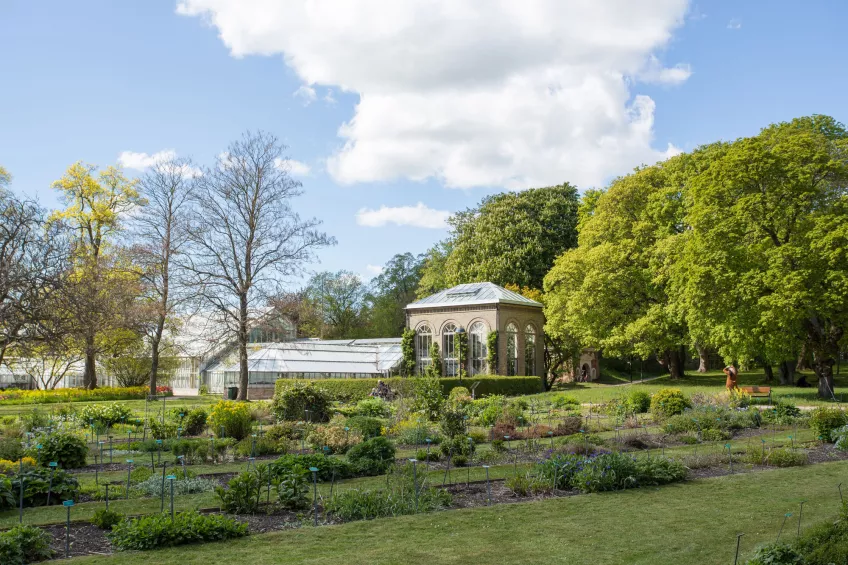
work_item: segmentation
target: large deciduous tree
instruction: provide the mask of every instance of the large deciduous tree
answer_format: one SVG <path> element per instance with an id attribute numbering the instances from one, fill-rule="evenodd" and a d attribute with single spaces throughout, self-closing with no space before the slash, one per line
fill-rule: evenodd
<path id="1" fill-rule="evenodd" d="M 372 289 L 366 300 L 369 304 L 369 334 L 377 337 L 399 337 L 406 326 L 405 306 L 415 300 L 417 288 L 421 279 L 422 262 L 423 257 L 407 253 L 394 255 L 386 264 L 380 274 L 371 281 Z"/>
<path id="2" fill-rule="evenodd" d="M 297 274 L 317 249 L 335 241 L 317 229 L 320 223 L 317 219 L 302 220 L 292 207 L 292 200 L 302 193 L 301 183 L 292 178 L 283 153 L 286 148 L 272 135 L 260 132 L 246 134 L 219 156 L 214 167 L 205 169 L 198 179 L 192 199 L 194 206 L 188 234 L 191 248 L 184 263 L 205 306 L 217 315 L 228 336 L 237 342 L 239 361 L 239 400 L 246 400 L 248 383 L 247 343 L 251 326 L 262 318 L 262 311 L 268 300 L 279 293 L 279 284 L 283 278 Z"/>
<path id="3" fill-rule="evenodd" d="M 306 289 L 308 300 L 318 312 L 321 320 L 320 337 L 338 339 L 364 337 L 367 317 L 367 288 L 358 275 L 347 271 L 317 273 L 311 278 Z"/>
<path id="4" fill-rule="evenodd" d="M 180 255 L 187 250 L 190 201 L 198 171 L 188 160 L 179 159 L 156 163 L 140 180 L 138 189 L 148 203 L 134 218 L 133 234 L 134 238 L 133 255 L 140 267 L 148 299 L 149 311 L 145 326 L 150 348 L 149 385 L 150 394 L 155 396 L 160 358 L 160 346 L 167 325 L 173 322 L 178 309 L 192 297 L 191 286 L 187 284 L 185 271 L 180 268 Z"/>
<path id="5" fill-rule="evenodd" d="M 71 166 L 62 178 L 53 183 L 53 188 L 60 192 L 67 208 L 51 214 L 51 221 L 65 223 L 73 232 L 72 257 L 73 263 L 62 298 L 66 320 L 70 324 L 82 347 L 85 361 L 83 383 L 86 388 L 97 387 L 96 360 L 102 351 L 132 333 L 131 329 L 138 321 L 134 314 L 135 301 L 140 291 L 137 269 L 115 245 L 115 240 L 123 228 L 124 217 L 131 210 L 144 203 L 136 189 L 136 182 L 126 178 L 120 168 L 109 167 L 95 176 L 96 167 L 78 162 Z"/>
<path id="6" fill-rule="evenodd" d="M 676 265 L 683 308 L 690 327 L 708 340 L 726 358 L 750 359 L 758 355 L 767 363 L 796 359 L 802 347 L 811 355 L 821 397 L 833 396 L 833 367 L 848 326 L 848 133 L 843 125 L 826 116 L 812 116 L 766 127 L 759 135 L 730 143 L 705 172 L 693 178 L 691 192 L 692 203 L 687 219 L 692 226 L 682 260 Z M 783 378 L 791 378 L 791 371 L 782 370 Z"/>

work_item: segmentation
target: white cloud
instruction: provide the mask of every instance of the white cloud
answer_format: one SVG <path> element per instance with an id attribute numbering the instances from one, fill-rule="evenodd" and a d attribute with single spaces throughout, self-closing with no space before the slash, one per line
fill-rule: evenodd
<path id="1" fill-rule="evenodd" d="M 692 73 L 690 65 L 686 64 L 678 64 L 673 67 L 664 67 L 656 57 L 652 55 L 648 60 L 645 66 L 637 75 L 640 80 L 644 82 L 674 85 L 684 82 L 690 77 Z"/>
<path id="2" fill-rule="evenodd" d="M 652 163 L 669 155 L 653 146 L 655 103 L 637 91 L 639 80 L 676 84 L 686 79 L 692 71 L 684 64 L 665 69 L 654 56 L 666 46 L 687 15 L 687 0 L 621 0 L 587 1 L 535 0 L 531 2 L 462 0 L 372 0 L 357 2 L 346 0 L 178 0 L 177 12 L 202 18 L 214 27 L 234 56 L 283 54 L 286 63 L 303 80 L 302 95 L 310 98 L 317 85 L 360 94 L 353 118 L 338 129 L 344 145 L 327 160 L 328 170 L 338 182 L 348 183 L 406 178 L 418 180 L 435 178 L 452 187 L 491 186 L 521 188 L 570 181 L 581 186 L 598 185 L 640 163 Z"/>
<path id="3" fill-rule="evenodd" d="M 293 176 L 305 176 L 309 175 L 311 171 L 311 167 L 306 163 L 292 159 L 281 159 L 277 158 L 275 161 L 275 166 L 279 169 L 288 171 Z"/>
<path id="4" fill-rule="evenodd" d="M 731 19 L 727 25 L 727 28 L 733 30 L 737 30 L 742 28 L 742 23 L 741 19 L 734 18 L 732 19 Z"/>
<path id="5" fill-rule="evenodd" d="M 369 264 L 365 268 L 366 272 L 372 277 L 375 277 L 381 274 L 384 268 L 382 266 L 378 266 Z"/>
<path id="6" fill-rule="evenodd" d="M 158 163 L 170 161 L 176 159 L 176 151 L 169 149 L 150 154 L 142 152 L 122 151 L 118 157 L 118 161 L 124 168 L 138 170 L 143 170 L 152 166 Z"/>
<path id="7" fill-rule="evenodd" d="M 324 97 L 323 98 L 326 104 L 331 105 L 331 106 L 336 104 L 337 100 L 334 98 L 332 89 L 327 89 Z"/>
<path id="8" fill-rule="evenodd" d="M 408 206 L 392 207 L 382 206 L 378 209 L 361 208 L 356 215 L 357 224 L 369 227 L 381 227 L 391 224 L 436 229 L 444 229 L 448 227 L 446 221 L 450 215 L 449 211 L 434 210 L 420 202 L 415 206 Z"/>
<path id="9" fill-rule="evenodd" d="M 310 87 L 311 86 L 301 85 L 293 94 L 293 96 L 301 99 L 304 105 L 308 105 L 316 100 L 317 94 L 314 88 Z"/>

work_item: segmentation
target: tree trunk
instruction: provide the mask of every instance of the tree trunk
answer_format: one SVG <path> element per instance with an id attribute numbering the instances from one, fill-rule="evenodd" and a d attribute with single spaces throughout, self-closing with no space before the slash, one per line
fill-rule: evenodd
<path id="1" fill-rule="evenodd" d="M 813 367 L 818 378 L 818 396 L 821 398 L 835 398 L 834 391 L 833 359 L 823 359 L 820 363 L 817 357 L 814 361 Z"/>
<path id="2" fill-rule="evenodd" d="M 763 366 L 764 371 L 765 375 L 765 380 L 770 383 L 774 380 L 774 376 L 772 367 L 770 362 L 765 362 Z"/>
<path id="3" fill-rule="evenodd" d="M 793 385 L 795 377 L 795 368 L 796 364 L 795 361 L 783 361 L 779 367 L 779 380 L 781 385 Z"/>
<path id="4" fill-rule="evenodd" d="M 84 364 L 83 387 L 86 389 L 93 389 L 97 387 L 96 362 L 96 358 L 94 340 L 94 336 L 86 337 L 85 364 Z"/>
<path id="5" fill-rule="evenodd" d="M 809 368 L 807 361 L 808 348 L 806 343 L 803 343 L 797 361 L 796 366 L 796 370 L 799 371 L 808 370 Z"/>
<path id="6" fill-rule="evenodd" d="M 679 349 L 671 349 L 666 352 L 667 366 L 671 379 L 678 379 L 683 377 L 683 367 L 682 360 Z"/>
<path id="7" fill-rule="evenodd" d="M 149 380 L 149 395 L 156 395 L 157 391 L 157 379 L 159 360 L 159 348 L 163 331 L 164 321 L 161 317 L 157 326 L 156 332 L 151 342 L 151 370 Z"/>
<path id="8" fill-rule="evenodd" d="M 701 346 L 700 344 L 696 344 L 696 346 L 699 358 L 699 366 L 697 372 L 702 373 L 706 373 L 709 369 L 709 364 L 708 353 L 705 347 Z"/>
<path id="9" fill-rule="evenodd" d="M 805 321 L 805 328 L 807 332 L 807 345 L 806 349 L 812 353 L 812 365 L 818 380 L 818 394 L 820 398 L 834 398 L 833 366 L 839 353 L 839 344 L 844 334 L 842 328 L 828 321 L 813 317 Z"/>
<path id="10" fill-rule="evenodd" d="M 249 382 L 248 359 L 247 349 L 248 333 L 248 316 L 247 295 L 242 295 L 240 302 L 239 329 L 238 333 L 239 349 L 239 388 L 237 400 L 244 401 L 248 400 L 248 388 Z"/>

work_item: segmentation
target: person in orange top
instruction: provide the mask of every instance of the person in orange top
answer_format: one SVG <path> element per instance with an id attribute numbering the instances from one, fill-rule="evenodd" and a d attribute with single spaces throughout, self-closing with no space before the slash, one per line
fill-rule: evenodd
<path id="1" fill-rule="evenodd" d="M 723 372 L 727 375 L 726 384 L 726 388 L 729 390 L 735 389 L 737 386 L 737 370 L 734 366 L 730 365 L 723 369 Z"/>

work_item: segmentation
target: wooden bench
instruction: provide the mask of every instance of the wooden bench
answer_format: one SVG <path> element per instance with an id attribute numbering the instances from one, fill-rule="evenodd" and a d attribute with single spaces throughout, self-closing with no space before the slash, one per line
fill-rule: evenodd
<path id="1" fill-rule="evenodd" d="M 753 398 L 767 398 L 770 402 L 771 392 L 771 387 L 753 386 L 744 386 L 742 387 L 738 387 L 740 391 L 744 392 Z"/>

